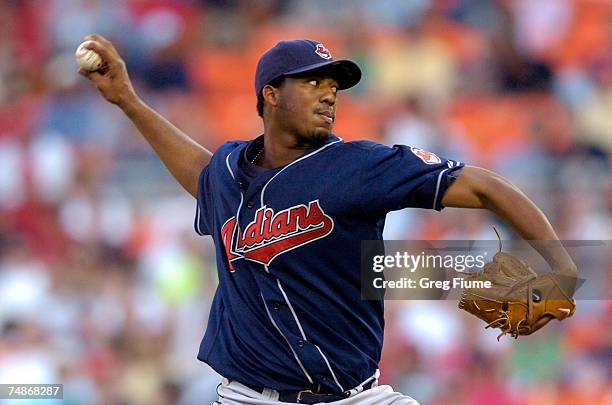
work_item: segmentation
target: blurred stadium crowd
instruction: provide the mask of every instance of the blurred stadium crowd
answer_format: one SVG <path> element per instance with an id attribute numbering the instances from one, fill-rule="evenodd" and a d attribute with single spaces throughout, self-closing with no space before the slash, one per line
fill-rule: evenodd
<path id="1" fill-rule="evenodd" d="M 346 140 L 365 139 L 413 145 L 499 172 L 516 183 L 546 212 L 562 239 L 611 239 L 612 182 L 609 169 L 612 149 L 612 2 L 605 0 L 308 0 L 129 0 L 6 0 L 0 2 L 0 383 L 63 382 L 66 404 L 204 404 L 214 400 L 218 376 L 195 358 L 217 279 L 210 239 L 198 237 L 192 229 L 195 201 L 181 191 L 120 111 L 104 102 L 85 79 L 77 75 L 73 53 L 85 34 L 97 32 L 111 39 L 123 55 L 141 97 L 187 133 L 212 150 L 228 139 L 251 139 L 263 129 L 255 109 L 253 76 L 258 55 L 283 38 L 312 38 L 322 41 L 336 57 L 358 60 L 365 74 L 361 84 L 340 96 L 336 133 Z M 608 300 L 580 301 L 575 317 L 524 339 L 495 341 L 496 331 L 484 331 L 480 322 L 458 312 L 454 302 L 387 302 L 387 326 L 381 380 L 427 404 L 612 404 L 612 306 Z M 413 209 L 388 216 L 388 239 L 495 239 L 491 229 L 494 219 L 482 212 L 447 209 L 440 214 Z"/>

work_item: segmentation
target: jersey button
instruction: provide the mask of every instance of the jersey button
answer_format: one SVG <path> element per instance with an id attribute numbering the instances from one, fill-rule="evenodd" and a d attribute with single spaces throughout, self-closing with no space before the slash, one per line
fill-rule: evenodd
<path id="1" fill-rule="evenodd" d="M 299 339 L 297 340 L 297 344 L 300 348 L 304 346 L 304 341 L 305 340 Z"/>
<path id="2" fill-rule="evenodd" d="M 242 189 L 244 187 L 244 183 L 241 181 L 237 181 L 237 183 L 240 189 Z"/>
<path id="3" fill-rule="evenodd" d="M 252 209 L 254 205 L 250 202 L 248 203 L 247 204 L 247 208 Z"/>
<path id="4" fill-rule="evenodd" d="M 277 310 L 280 309 L 280 303 L 275 301 L 274 303 L 273 301 L 273 309 Z"/>

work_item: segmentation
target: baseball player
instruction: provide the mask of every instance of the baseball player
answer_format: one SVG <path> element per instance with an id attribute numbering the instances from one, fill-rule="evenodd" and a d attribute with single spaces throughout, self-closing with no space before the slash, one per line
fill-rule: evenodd
<path id="1" fill-rule="evenodd" d="M 378 383 L 384 324 L 382 300 L 367 301 L 360 298 L 360 241 L 381 239 L 386 213 L 408 207 L 440 210 L 446 207 L 489 208 L 527 240 L 558 240 L 545 215 L 511 183 L 494 173 L 409 146 L 389 147 L 366 141 L 347 142 L 332 133 L 339 92 L 357 84 L 361 77 L 360 68 L 350 60 L 334 60 L 325 45 L 311 40 L 282 41 L 261 56 L 255 73 L 256 108 L 264 123 L 264 133 L 250 141 L 227 141 L 213 155 L 147 106 L 133 91 L 125 64 L 111 42 L 98 35 L 90 35 L 87 47 L 99 53 L 107 66 L 100 72 L 81 71 L 108 101 L 118 106 L 146 139 L 178 182 L 197 199 L 194 230 L 201 235 L 211 235 L 215 243 L 219 282 L 198 357 L 224 377 L 218 388 L 218 403 L 260 405 L 288 403 L 332 403 L 340 405 L 373 404 L 416 404 L 415 400 Z M 569 257 L 540 247 L 540 252 L 554 268 L 575 268 Z"/>

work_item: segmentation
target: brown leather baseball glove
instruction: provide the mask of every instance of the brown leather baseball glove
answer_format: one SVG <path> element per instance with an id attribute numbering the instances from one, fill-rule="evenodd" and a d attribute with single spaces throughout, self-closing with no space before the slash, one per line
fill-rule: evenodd
<path id="1" fill-rule="evenodd" d="M 458 307 L 465 310 L 483 320 L 487 323 L 487 327 L 499 328 L 502 332 L 496 339 L 508 334 L 516 338 L 520 335 L 530 335 L 544 326 L 552 319 L 562 320 L 573 315 L 576 305 L 575 301 L 568 292 L 573 290 L 567 287 L 567 281 L 565 277 L 552 273 L 539 276 L 525 263 L 511 254 L 501 252 L 501 244 L 500 251 L 494 256 L 493 260 L 485 265 L 482 272 L 471 274 L 466 279 L 470 281 L 488 281 L 492 284 L 490 288 L 465 288 L 458 303 Z"/>

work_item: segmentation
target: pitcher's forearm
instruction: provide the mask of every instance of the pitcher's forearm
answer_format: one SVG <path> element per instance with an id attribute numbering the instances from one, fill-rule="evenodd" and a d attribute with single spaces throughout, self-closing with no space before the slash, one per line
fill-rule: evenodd
<path id="1" fill-rule="evenodd" d="M 466 166 L 458 178 L 448 189 L 442 201 L 443 206 L 465 208 L 485 208 L 497 215 L 501 220 L 510 226 L 524 239 L 528 241 L 537 250 L 553 269 L 562 272 L 575 273 L 576 269 L 571 258 L 559 240 L 550 222 L 541 210 L 520 190 L 510 182 L 502 177 L 490 171 L 478 167 Z"/>
<path id="2" fill-rule="evenodd" d="M 481 196 L 484 207 L 493 212 L 506 223 L 510 225 L 520 236 L 532 245 L 556 272 L 564 272 L 575 273 L 576 266 L 558 238 L 551 224 L 543 212 L 522 192 L 509 182 L 500 178 L 495 180 L 488 189 L 488 192 Z"/>
<path id="3" fill-rule="evenodd" d="M 200 145 L 143 102 L 138 97 L 134 97 L 119 105 L 126 115 L 155 151 L 169 171 L 185 190 L 195 197 L 197 196 L 198 178 L 201 171 L 210 160 L 212 153 Z"/>
<path id="4" fill-rule="evenodd" d="M 100 55 L 105 64 L 97 71 L 90 71 L 80 68 L 79 73 L 91 81 L 102 96 L 109 102 L 121 108 L 152 147 L 177 181 L 193 196 L 197 196 L 198 178 L 201 171 L 210 160 L 212 154 L 169 122 L 139 99 L 132 85 L 125 63 L 112 43 L 101 35 L 93 34 L 85 37 L 86 43 L 84 47 Z"/>

